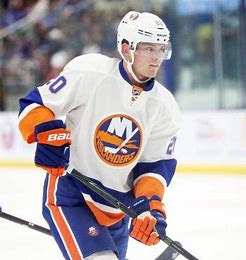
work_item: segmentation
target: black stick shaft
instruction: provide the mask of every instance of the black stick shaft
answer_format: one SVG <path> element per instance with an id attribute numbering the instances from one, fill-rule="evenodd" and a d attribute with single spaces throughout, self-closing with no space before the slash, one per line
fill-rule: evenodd
<path id="1" fill-rule="evenodd" d="M 82 174 L 75 169 L 73 169 L 71 173 L 72 176 L 78 180 L 98 194 L 105 199 L 114 206 L 119 209 L 127 215 L 132 218 L 136 218 L 137 217 L 137 213 L 122 203 L 117 199 L 106 191 L 100 187 L 95 183 L 88 177 Z M 190 260 L 199 260 L 181 246 L 177 243 L 167 236 L 166 237 L 163 241 L 168 245 L 175 249 L 175 250 L 186 258 Z"/>
<path id="2" fill-rule="evenodd" d="M 48 235 L 52 235 L 51 234 L 50 230 L 38 225 L 28 221 L 22 219 L 9 214 L 5 213 L 1 211 L 0 212 L 0 217 L 13 222 L 19 224 L 23 225 L 40 232 Z"/>

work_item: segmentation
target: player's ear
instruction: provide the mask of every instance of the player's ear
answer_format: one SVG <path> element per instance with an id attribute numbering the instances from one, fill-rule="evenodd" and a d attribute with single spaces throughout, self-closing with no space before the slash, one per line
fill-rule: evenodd
<path id="1" fill-rule="evenodd" d="M 130 62 L 131 62 L 132 57 L 131 54 L 129 47 L 129 44 L 125 42 L 123 42 L 122 45 L 121 49 L 122 47 L 122 53 L 126 60 Z"/>

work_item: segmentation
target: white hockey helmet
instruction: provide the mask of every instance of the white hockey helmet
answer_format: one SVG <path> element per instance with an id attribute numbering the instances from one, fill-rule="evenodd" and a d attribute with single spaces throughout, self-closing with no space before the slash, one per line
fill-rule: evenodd
<path id="1" fill-rule="evenodd" d="M 170 40 L 170 33 L 164 22 L 157 16 L 151 13 L 145 12 L 141 13 L 134 11 L 130 11 L 124 16 L 119 24 L 118 28 L 117 37 L 117 47 L 118 51 L 123 59 L 127 62 L 122 53 L 122 41 L 124 40 L 128 41 L 131 51 L 133 52 L 137 49 L 137 44 L 141 42 L 155 43 L 166 44 L 165 52 L 162 59 L 170 59 L 172 52 Z"/>

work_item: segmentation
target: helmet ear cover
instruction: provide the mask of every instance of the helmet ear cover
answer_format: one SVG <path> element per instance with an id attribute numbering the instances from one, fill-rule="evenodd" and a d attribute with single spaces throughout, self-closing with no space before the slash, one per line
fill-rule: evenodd
<path id="1" fill-rule="evenodd" d="M 130 47 L 129 42 L 125 39 L 124 38 L 121 42 L 120 49 L 119 51 L 121 56 L 127 63 L 132 64 L 133 64 L 134 60 L 134 52 L 132 48 Z M 130 54 L 130 56 L 129 60 L 127 59 L 126 54 L 123 54 L 124 50 L 123 52 L 124 47 L 123 49 L 123 44 L 129 45 L 128 46 L 128 54 Z"/>

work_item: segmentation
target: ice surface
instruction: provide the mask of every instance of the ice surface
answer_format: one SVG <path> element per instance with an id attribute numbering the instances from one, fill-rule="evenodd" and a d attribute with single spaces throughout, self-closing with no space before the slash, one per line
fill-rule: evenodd
<path id="1" fill-rule="evenodd" d="M 246 260 L 246 253 L 244 249 L 246 238 L 246 175 L 218 175 L 209 173 L 200 175 L 190 174 L 176 174 L 168 189 L 165 200 L 168 214 L 168 227 L 167 232 L 169 237 L 182 243 L 185 249 L 189 251 L 199 259 L 210 260 Z M 0 168 L 0 204 L 5 212 L 46 227 L 47 226 L 41 215 L 41 205 L 42 189 L 44 174 L 41 170 L 37 169 Z M 22 260 L 58 260 L 63 259 L 52 237 L 0 218 L 0 259 L 9 260 L 15 259 Z M 157 256 L 167 246 L 163 243 L 153 247 L 147 247 L 131 239 L 128 252 L 128 258 L 132 260 L 150 260 Z M 181 255 L 178 260 L 184 259 Z"/>

